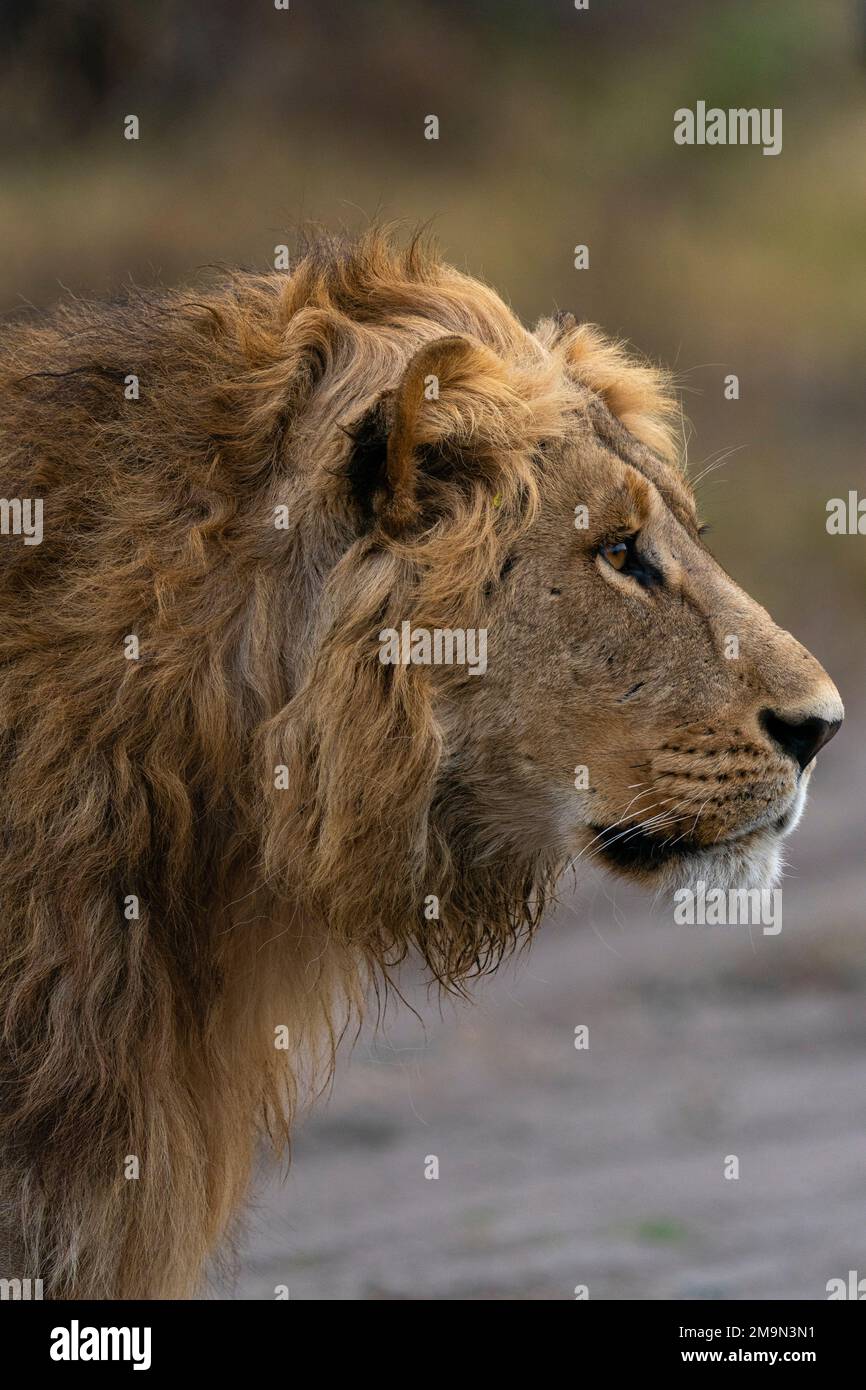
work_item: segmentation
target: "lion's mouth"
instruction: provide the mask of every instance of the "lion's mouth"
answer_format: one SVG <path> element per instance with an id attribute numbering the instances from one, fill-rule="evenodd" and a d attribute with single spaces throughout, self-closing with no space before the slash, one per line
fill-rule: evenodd
<path id="1" fill-rule="evenodd" d="M 638 873 L 658 870 L 672 861 L 699 852 L 702 847 L 688 837 L 680 836 L 664 840 L 656 838 L 636 827 L 624 829 L 621 825 L 609 827 L 589 827 L 596 838 L 592 848 L 612 866 L 625 873 Z"/>
<path id="2" fill-rule="evenodd" d="M 659 839 L 638 827 L 624 827 L 620 824 L 608 827 L 590 826 L 593 837 L 593 850 L 611 866 L 624 873 L 638 874 L 657 871 L 677 861 L 722 851 L 735 845 L 742 848 L 759 837 L 781 838 L 792 828 L 798 818 L 799 806 L 795 803 L 782 814 L 748 826 L 722 839 L 704 844 L 688 834 Z"/>

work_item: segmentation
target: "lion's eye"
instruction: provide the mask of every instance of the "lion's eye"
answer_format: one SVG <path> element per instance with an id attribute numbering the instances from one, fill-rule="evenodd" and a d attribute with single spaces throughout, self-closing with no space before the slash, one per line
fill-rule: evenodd
<path id="1" fill-rule="evenodd" d="M 626 566 L 629 556 L 629 544 L 623 541 L 608 543 L 601 546 L 601 553 L 611 566 L 618 571 L 622 571 Z"/>
<path id="2" fill-rule="evenodd" d="M 660 569 L 645 556 L 640 554 L 637 546 L 638 532 L 621 540 L 606 542 L 599 546 L 599 553 L 609 565 L 617 571 L 632 578 L 644 588 L 653 588 L 663 583 L 663 575 Z"/>

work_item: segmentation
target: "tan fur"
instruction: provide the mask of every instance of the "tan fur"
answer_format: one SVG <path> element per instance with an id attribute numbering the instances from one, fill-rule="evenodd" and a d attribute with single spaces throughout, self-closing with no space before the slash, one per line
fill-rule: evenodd
<path id="1" fill-rule="evenodd" d="M 622 814 L 637 781 L 647 788 L 632 817 L 671 792 L 694 808 L 695 759 L 717 779 L 758 748 L 761 795 L 791 798 L 791 773 L 754 723 L 763 704 L 835 708 L 839 701 L 820 667 L 725 577 L 697 539 L 691 495 L 676 462 L 677 408 L 661 376 L 587 326 L 546 321 L 530 334 L 491 290 L 445 265 L 421 245 L 373 233 L 354 246 L 315 244 L 290 275 L 228 275 L 205 290 L 132 295 L 114 305 L 72 303 L 0 336 L 0 454 L 4 497 L 45 497 L 45 541 L 0 540 L 3 858 L 0 874 L 0 1139 L 2 1220 L 21 1264 L 0 1274 L 41 1277 L 53 1296 L 188 1297 L 247 1190 L 257 1134 L 284 1146 L 296 1104 L 327 1076 L 338 1039 L 369 993 L 414 948 L 445 987 L 462 988 L 534 928 L 564 863 Z M 415 627 L 487 627 L 492 651 L 484 678 L 454 667 L 383 666 L 379 633 L 408 619 Z M 637 520 L 679 591 L 676 605 L 633 591 L 599 559 L 598 541 Z M 721 797 L 697 828 L 690 853 L 743 824 L 743 805 Z M 747 651 L 736 672 L 719 654 L 722 633 L 736 622 Z M 575 504 L 590 505 L 591 534 L 573 528 Z M 591 789 L 574 791 L 576 764 L 590 766 Z M 124 659 L 126 635 L 140 638 L 140 660 Z M 128 374 L 139 376 L 141 400 L 124 399 Z M 139 1180 L 124 1177 L 127 1155 L 140 1158 Z M 125 919 L 128 895 L 140 898 L 140 919 Z M 430 894 L 441 903 L 438 921 L 423 913 Z M 288 530 L 273 525 L 279 505 L 288 507 Z M 289 1051 L 274 1047 L 278 1027 L 288 1029 Z M 638 680 L 645 696 L 619 699 Z"/>

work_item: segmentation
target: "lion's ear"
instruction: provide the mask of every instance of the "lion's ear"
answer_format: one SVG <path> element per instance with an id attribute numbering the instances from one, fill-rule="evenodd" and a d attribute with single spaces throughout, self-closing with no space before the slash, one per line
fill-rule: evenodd
<path id="1" fill-rule="evenodd" d="M 476 452 L 484 448 L 485 419 L 509 391 L 503 362 L 489 349 L 460 336 L 445 336 L 423 346 L 412 357 L 395 389 L 384 394 L 349 433 L 354 443 L 347 471 L 355 498 L 370 520 L 375 519 L 393 536 L 410 530 L 421 520 L 423 483 L 428 472 L 441 476 L 435 461 L 448 457 L 453 461 L 463 450 Z"/>

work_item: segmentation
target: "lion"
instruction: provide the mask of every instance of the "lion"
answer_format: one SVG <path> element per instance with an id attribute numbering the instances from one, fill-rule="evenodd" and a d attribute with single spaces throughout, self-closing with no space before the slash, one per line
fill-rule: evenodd
<path id="1" fill-rule="evenodd" d="M 526 329 L 493 289 L 449 266 L 425 241 L 375 229 L 356 241 L 314 240 L 289 273 L 216 272 L 204 288 L 130 292 L 111 303 L 72 302 L 0 333 L 2 817 L 0 948 L 0 1202 L 4 1276 L 41 1278 L 51 1298 L 185 1298 L 195 1295 L 243 1205 L 261 1135 L 284 1151 L 297 1107 L 328 1079 L 339 1040 L 412 952 L 442 988 L 462 992 L 533 934 L 566 866 L 585 855 L 651 887 L 775 883 L 782 843 L 799 819 L 816 756 L 844 717 L 837 690 L 816 660 L 730 579 L 707 549 L 682 460 L 682 423 L 665 374 L 567 313 Z M 440 655 L 423 634 L 485 634 L 485 669 Z M 43 514 L 41 542 L 20 532 L 25 503 Z M 409 637 L 387 660 L 386 633 Z"/>

